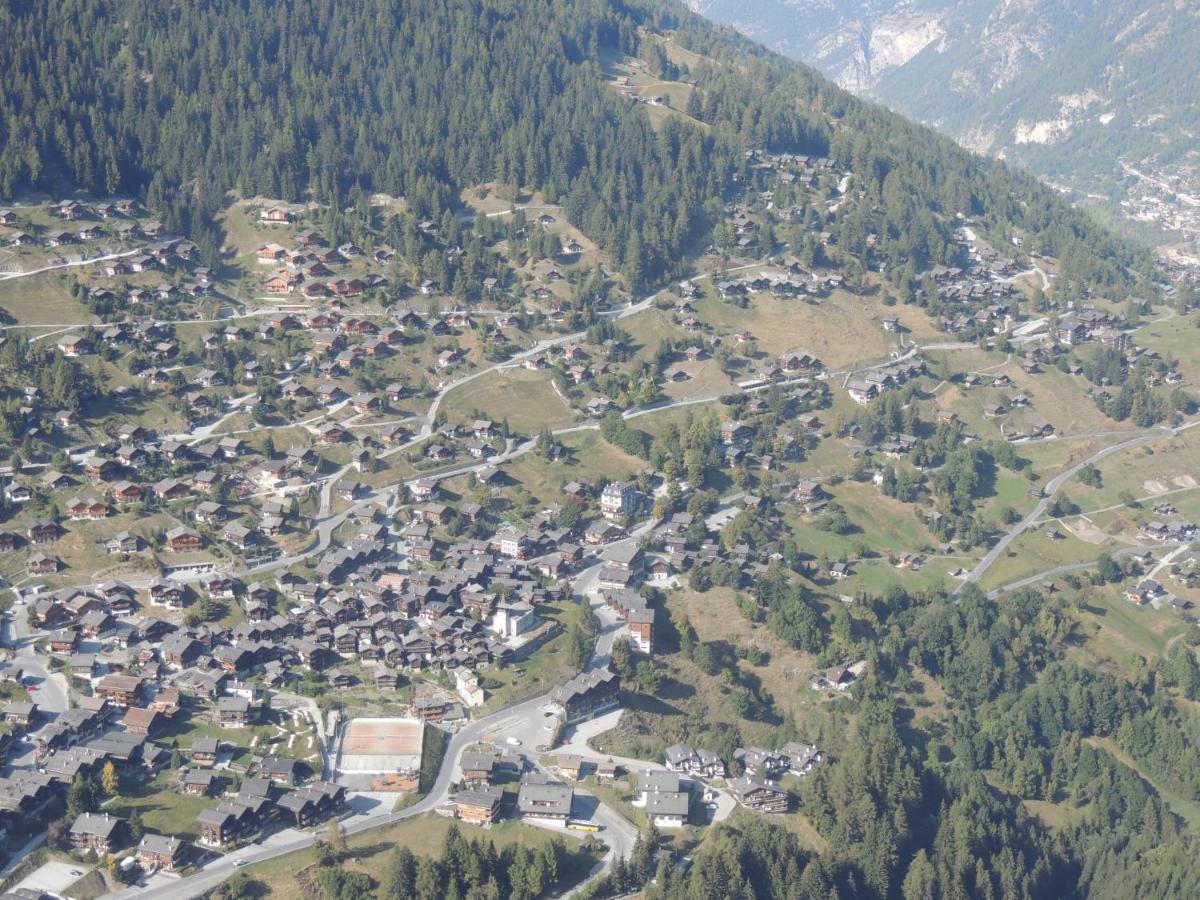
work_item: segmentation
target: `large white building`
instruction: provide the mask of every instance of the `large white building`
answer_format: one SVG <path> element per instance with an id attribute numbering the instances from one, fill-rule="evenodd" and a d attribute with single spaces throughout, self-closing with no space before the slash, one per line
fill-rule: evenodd
<path id="1" fill-rule="evenodd" d="M 606 485 L 601 494 L 600 501 L 600 508 L 603 515 L 607 518 L 612 519 L 631 516 L 635 513 L 638 505 L 638 492 L 635 486 L 629 482 L 615 481 Z"/>

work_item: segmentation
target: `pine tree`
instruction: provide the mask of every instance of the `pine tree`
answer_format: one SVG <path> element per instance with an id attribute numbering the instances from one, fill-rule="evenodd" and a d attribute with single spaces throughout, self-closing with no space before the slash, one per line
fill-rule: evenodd
<path id="1" fill-rule="evenodd" d="M 406 846 L 398 846 L 391 851 L 388 857 L 382 874 L 379 894 L 380 900 L 407 900 L 414 895 L 415 887 L 416 861 L 410 849 Z"/>
<path id="2" fill-rule="evenodd" d="M 66 816 L 69 821 L 73 821 L 85 812 L 91 812 L 95 810 L 97 805 L 95 787 L 92 780 L 77 772 L 68 791 Z"/>

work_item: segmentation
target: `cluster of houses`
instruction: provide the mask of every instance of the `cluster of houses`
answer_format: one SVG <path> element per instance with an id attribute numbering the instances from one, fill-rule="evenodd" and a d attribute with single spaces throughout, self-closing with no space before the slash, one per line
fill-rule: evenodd
<path id="1" fill-rule="evenodd" d="M 816 299 L 826 297 L 831 292 L 842 287 L 844 283 L 843 275 L 832 271 L 811 271 L 794 258 L 782 257 L 770 268 L 758 273 L 735 278 L 728 278 L 717 281 L 715 286 L 718 294 L 722 299 L 728 300 L 750 295 L 765 293 L 784 298 L 802 297 Z M 734 219 L 735 223 L 745 218 L 739 216 Z"/>
<path id="2" fill-rule="evenodd" d="M 132 639 L 133 628 L 121 633 L 120 646 L 130 652 L 107 654 L 92 651 L 83 631 L 61 629 L 50 633 L 48 649 L 61 660 L 69 677 L 90 682 L 90 694 L 78 698 L 75 706 L 45 723 L 35 702 L 9 702 L 3 716 L 12 730 L 0 739 L 0 754 L 7 756 L 23 733 L 34 749 L 36 767 L 16 769 L 0 780 L 0 833 L 12 832 L 28 820 L 51 815 L 77 777 L 95 779 L 111 764 L 122 778 L 145 780 L 170 767 L 174 753 L 153 739 L 170 720 L 207 716 L 221 729 L 248 727 L 256 721 L 261 699 L 255 686 L 235 679 L 234 674 L 256 652 L 254 643 L 212 647 L 212 635 L 178 629 L 161 619 L 147 620 L 141 640 Z M 236 791 L 231 783 L 233 770 L 221 764 L 224 749 L 217 738 L 195 737 L 170 782 L 181 794 L 218 799 L 217 805 L 203 810 L 196 819 L 197 843 L 204 847 L 220 847 L 256 836 L 277 819 L 289 826 L 306 827 L 341 812 L 347 794 L 343 786 L 318 781 L 299 784 L 300 766 L 296 759 L 275 756 L 253 757 L 251 770 L 240 769 Z M 131 846 L 133 836 L 125 819 L 102 812 L 82 814 L 68 829 L 71 848 L 81 853 L 110 854 Z M 178 836 L 145 834 L 133 849 L 142 868 L 172 871 L 188 860 L 188 845 Z M 20 678 L 21 672 L 9 665 L 2 676 Z"/>
<path id="3" fill-rule="evenodd" d="M 6 226 L 5 232 L 0 235 L 0 240 L 12 247 L 41 247 L 56 249 L 100 240 L 107 237 L 125 241 L 141 238 L 159 240 L 164 237 L 165 229 L 160 223 L 139 217 L 140 209 L 135 200 L 121 199 L 90 204 L 68 198 L 49 207 L 50 216 L 64 223 L 77 223 L 68 228 L 57 227 L 35 228 L 29 231 L 18 228 L 22 214 L 12 209 L 0 209 L 0 226 Z M 196 247 L 188 242 L 178 242 L 186 245 L 185 254 L 194 253 Z"/>
<path id="4" fill-rule="evenodd" d="M 755 747 L 735 749 L 733 758 L 742 769 L 743 775 L 728 780 L 727 785 L 737 801 L 747 808 L 763 812 L 787 812 L 790 806 L 790 797 L 787 791 L 777 784 L 777 779 L 789 774 L 805 778 L 822 760 L 822 753 L 816 746 L 797 742 L 789 742 L 776 751 Z M 665 765 L 670 772 L 705 779 L 725 778 L 727 771 L 726 763 L 715 752 L 686 745 L 672 745 L 665 750 Z"/>
<path id="5" fill-rule="evenodd" d="M 345 787 L 325 782 L 311 782 L 298 787 L 293 786 L 289 768 L 275 765 L 269 757 L 259 764 L 260 775 L 243 777 L 237 790 L 212 807 L 203 809 L 197 817 L 197 845 L 201 848 L 222 848 L 254 838 L 274 823 L 300 828 L 308 827 L 338 814 L 344 807 L 346 796 Z M 73 850 L 82 855 L 105 856 L 130 847 L 132 837 L 128 821 L 105 812 L 81 814 L 71 826 L 68 835 Z M 180 837 L 172 835 L 144 834 L 135 847 L 135 857 L 144 870 L 174 871 L 187 861 L 190 847 Z M 191 770 L 180 781 L 186 787 L 202 787 L 189 793 L 208 793 L 203 789 L 215 779 L 211 771 Z"/>
<path id="6" fill-rule="evenodd" d="M 296 294 L 307 300 L 318 300 L 323 298 L 355 296 L 369 290 L 389 287 L 389 280 L 385 275 L 370 273 L 360 276 L 335 274 L 334 269 L 347 265 L 352 259 L 363 256 L 363 251 L 352 243 L 345 243 L 335 248 L 330 246 L 322 235 L 310 229 L 297 232 L 294 239 L 295 247 L 286 248 L 275 242 L 260 244 L 254 252 L 259 264 L 278 268 L 264 280 L 264 289 L 268 295 L 281 296 Z"/>
<path id="7" fill-rule="evenodd" d="M 1106 311 L 1095 308 L 1085 308 L 1060 317 L 1057 323 L 1056 339 L 1061 345 L 1074 346 L 1090 341 L 1095 341 L 1105 346 L 1124 352 L 1129 346 L 1128 334 L 1119 327 L 1120 323 L 1117 317 Z"/>
<path id="8" fill-rule="evenodd" d="M 911 379 L 924 374 L 926 368 L 924 360 L 919 357 L 914 358 L 887 366 L 866 371 L 860 377 L 849 379 L 846 383 L 845 387 L 850 397 L 857 403 L 864 405 L 869 403 L 886 390 L 902 385 Z"/>
<path id="9" fill-rule="evenodd" d="M 295 761 L 266 757 L 258 764 L 256 777 L 243 778 L 236 794 L 221 800 L 216 806 L 203 809 L 197 817 L 198 843 L 208 847 L 221 847 L 255 838 L 276 819 L 291 827 L 305 828 L 337 815 L 343 809 L 346 798 L 346 787 L 323 781 L 309 782 L 295 788 Z"/>

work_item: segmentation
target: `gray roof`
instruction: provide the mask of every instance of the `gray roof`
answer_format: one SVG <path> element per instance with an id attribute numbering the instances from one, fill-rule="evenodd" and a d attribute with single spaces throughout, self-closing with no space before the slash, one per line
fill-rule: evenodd
<path id="1" fill-rule="evenodd" d="M 573 792 L 572 788 L 566 784 L 550 781 L 543 776 L 532 775 L 527 777 L 521 785 L 518 797 L 518 809 L 523 814 L 559 816 L 569 816 L 571 811 Z"/>
<path id="2" fill-rule="evenodd" d="M 182 844 L 181 840 L 173 836 L 154 834 L 145 834 L 138 845 L 140 850 L 173 856 L 177 853 Z"/>
<path id="3" fill-rule="evenodd" d="M 491 789 L 479 790 L 467 790 L 459 791 L 454 797 L 454 803 L 462 805 L 483 808 L 492 808 L 503 800 L 502 788 L 496 787 Z"/>
<path id="4" fill-rule="evenodd" d="M 764 779 L 752 776 L 745 776 L 729 780 L 728 786 L 733 793 L 741 798 L 759 790 L 764 790 L 780 794 L 784 793 L 783 789 Z"/>
<path id="5" fill-rule="evenodd" d="M 645 810 L 648 815 L 682 816 L 686 817 L 688 813 L 690 800 L 687 792 L 673 791 L 654 791 L 647 796 Z"/>
<path id="6" fill-rule="evenodd" d="M 92 835 L 106 839 L 110 837 L 114 829 L 125 820 L 107 814 L 93 813 L 83 813 L 76 820 L 71 828 L 71 834 L 77 834 Z"/>
<path id="7" fill-rule="evenodd" d="M 680 778 L 677 773 L 658 770 L 650 770 L 638 776 L 638 789 L 646 792 L 678 792 L 680 788 Z"/>

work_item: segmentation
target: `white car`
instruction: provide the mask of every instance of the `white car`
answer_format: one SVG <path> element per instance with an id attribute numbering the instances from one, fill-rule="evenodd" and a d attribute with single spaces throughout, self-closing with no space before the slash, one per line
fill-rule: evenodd
<path id="1" fill-rule="evenodd" d="M 509 736 L 511 737 L 506 738 L 506 743 L 510 745 L 510 746 L 519 747 L 522 745 L 522 741 L 515 737 Z"/>

